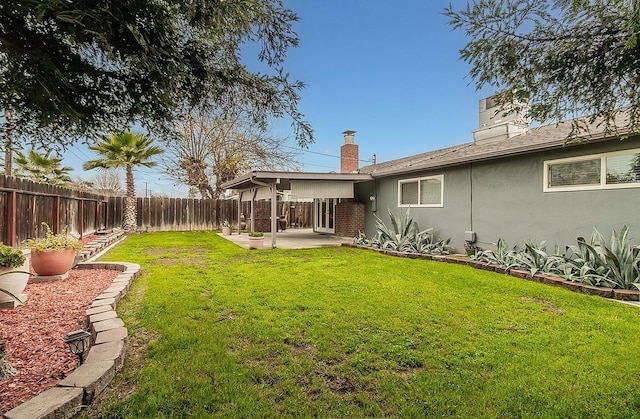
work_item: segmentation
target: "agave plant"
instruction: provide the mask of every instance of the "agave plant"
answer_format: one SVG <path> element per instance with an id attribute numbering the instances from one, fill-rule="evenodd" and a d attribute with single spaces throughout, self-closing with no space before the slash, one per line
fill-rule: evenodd
<path id="1" fill-rule="evenodd" d="M 610 249 L 603 240 L 601 248 L 604 254 L 606 265 L 609 270 L 609 279 L 622 289 L 630 289 L 635 288 L 640 290 L 640 280 L 639 275 L 640 257 L 639 255 L 640 247 L 631 245 L 628 236 L 628 228 L 625 224 L 618 235 L 613 229 Z"/>
<path id="2" fill-rule="evenodd" d="M 565 278 L 573 281 L 582 282 L 598 286 L 604 285 L 608 286 L 607 271 L 606 266 L 603 265 L 598 249 L 603 239 L 599 232 L 594 227 L 589 244 L 582 237 L 578 238 L 576 245 L 571 245 L 567 246 L 568 253 L 564 276 Z"/>
<path id="3" fill-rule="evenodd" d="M 516 247 L 509 249 L 505 241 L 501 238 L 499 238 L 496 244 L 495 242 L 496 250 L 489 249 L 477 252 L 474 257 L 474 259 L 491 264 L 509 267 L 511 267 L 517 264 L 513 256 L 518 252 Z"/>
<path id="4" fill-rule="evenodd" d="M 629 231 L 625 224 L 618 234 L 614 228 L 611 239 L 611 245 L 609 246 L 603 236 L 594 227 L 589 244 L 582 238 L 578 239 L 577 245 L 567 246 L 571 253 L 567 263 L 571 268 L 569 279 L 577 280 L 594 285 L 626 289 L 640 289 L 640 247 L 631 245 L 628 235 Z"/>
<path id="5" fill-rule="evenodd" d="M 559 246 L 556 243 L 553 254 L 547 254 L 544 241 L 540 243 L 527 242 L 522 250 L 514 252 L 511 256 L 511 261 L 514 266 L 529 270 L 532 276 L 539 272 L 550 273 L 562 275 L 565 269 L 566 259 L 560 252 Z"/>
<path id="6" fill-rule="evenodd" d="M 449 245 L 451 239 L 439 240 L 436 237 L 434 233 L 435 229 L 429 228 L 418 233 L 416 236 L 415 248 L 417 253 L 423 253 L 441 255 L 446 255 L 451 253 L 454 248 Z"/>
<path id="7" fill-rule="evenodd" d="M 437 240 L 434 234 L 434 229 L 432 228 L 420 231 L 417 224 L 411 217 L 409 211 L 405 212 L 402 216 L 397 216 L 389 210 L 388 212 L 391 223 L 391 226 L 387 226 L 379 217 L 375 216 L 376 220 L 376 235 L 368 239 L 362 232 L 354 241 L 354 243 L 372 247 L 415 253 L 448 254 L 454 249 L 449 244 L 451 239 L 441 240 Z"/>
<path id="8" fill-rule="evenodd" d="M 396 250 L 400 251 L 415 252 L 415 244 L 418 231 L 417 223 L 410 217 L 409 211 L 405 212 L 403 216 L 396 217 L 389 209 L 388 212 L 391 222 L 391 228 L 386 225 L 379 217 L 375 216 L 376 220 L 376 228 L 379 235 L 380 248 Z"/>

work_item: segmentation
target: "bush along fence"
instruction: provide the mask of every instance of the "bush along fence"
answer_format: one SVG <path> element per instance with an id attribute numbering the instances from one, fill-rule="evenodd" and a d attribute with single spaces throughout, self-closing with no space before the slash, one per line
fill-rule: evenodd
<path id="1" fill-rule="evenodd" d="M 562 253 L 556 245 L 553 254 L 548 254 L 544 243 L 526 243 L 522 249 L 508 247 L 503 240 L 498 240 L 495 250 L 469 249 L 467 255 L 450 255 L 454 249 L 448 245 L 449 241 L 437 239 L 434 235 L 434 229 L 420 230 L 407 211 L 403 217 L 397 217 L 390 211 L 391 227 L 386 226 L 379 218 L 376 224 L 377 231 L 374 237 L 369 238 L 361 234 L 352 245 L 359 248 L 375 250 L 389 255 L 452 262 L 550 284 L 563 286 L 572 290 L 619 300 L 632 301 L 640 301 L 640 246 L 631 246 L 628 227 L 624 226 L 619 232 L 614 230 L 609 244 L 595 228 L 588 243 L 584 238 L 578 238 L 576 245 L 567 246 L 566 252 Z"/>

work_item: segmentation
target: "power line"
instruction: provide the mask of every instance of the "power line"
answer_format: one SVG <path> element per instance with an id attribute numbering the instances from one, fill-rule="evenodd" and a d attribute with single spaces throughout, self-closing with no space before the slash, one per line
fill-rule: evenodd
<path id="1" fill-rule="evenodd" d="M 340 159 L 341 159 L 341 156 L 325 153 L 318 152 L 290 146 L 285 145 L 281 146 L 283 147 L 299 151 L 300 152 L 308 153 L 318 155 L 335 158 Z M 359 162 L 366 162 L 370 163 L 372 161 L 371 159 L 367 160 L 362 159 L 358 159 Z"/>

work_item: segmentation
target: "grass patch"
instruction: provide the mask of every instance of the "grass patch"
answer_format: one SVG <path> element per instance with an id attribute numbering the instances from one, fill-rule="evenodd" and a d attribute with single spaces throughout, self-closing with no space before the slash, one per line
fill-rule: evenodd
<path id="1" fill-rule="evenodd" d="M 640 407 L 640 375 L 637 358 L 640 336 L 640 310 L 595 297 L 459 265 L 391 257 L 350 248 L 246 251 L 209 232 L 170 233 L 134 234 L 102 259 L 140 263 L 144 272 L 118 310 L 130 331 L 133 355 L 128 353 L 124 368 L 105 395 L 82 414 L 97 417 L 275 417 L 452 416 L 475 417 L 637 417 Z"/>

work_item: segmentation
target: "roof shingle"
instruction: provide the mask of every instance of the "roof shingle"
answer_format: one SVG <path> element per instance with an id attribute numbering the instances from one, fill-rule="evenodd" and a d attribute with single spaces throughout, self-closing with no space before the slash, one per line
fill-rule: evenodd
<path id="1" fill-rule="evenodd" d="M 603 125 L 597 123 L 589 124 L 586 128 L 587 135 L 580 136 L 581 141 L 568 144 L 566 141 L 572 130 L 572 121 L 565 121 L 557 124 L 538 127 L 508 139 L 489 142 L 482 142 L 478 144 L 472 142 L 459 145 L 364 167 L 360 169 L 360 173 L 366 173 L 379 177 L 422 170 L 447 167 L 474 162 L 559 148 L 587 143 L 610 140 L 618 137 L 623 133 L 619 130 L 617 135 L 605 133 Z"/>

